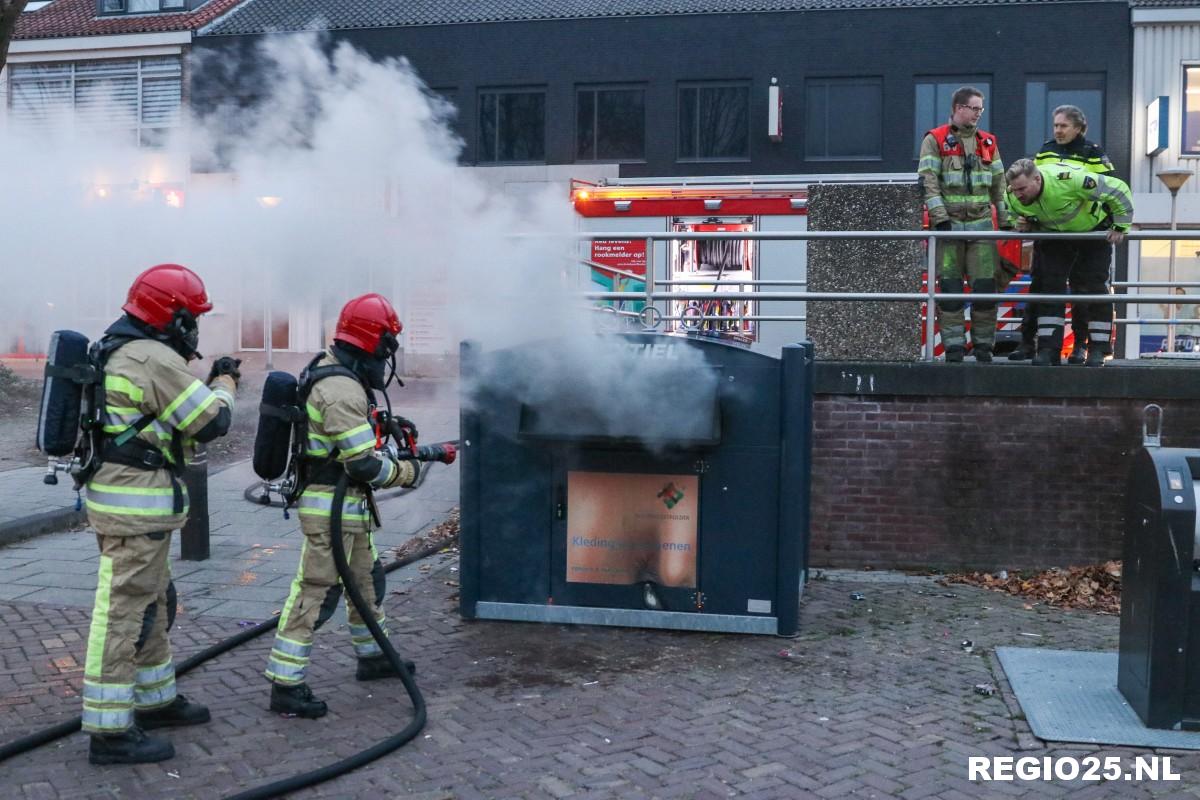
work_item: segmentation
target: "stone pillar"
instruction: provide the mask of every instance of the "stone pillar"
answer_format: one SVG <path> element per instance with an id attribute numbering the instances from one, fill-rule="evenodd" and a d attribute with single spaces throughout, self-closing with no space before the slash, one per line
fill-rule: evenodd
<path id="1" fill-rule="evenodd" d="M 914 361 L 921 356 L 921 324 L 919 303 L 819 301 L 807 303 L 807 331 L 819 360 L 842 360 Z M 916 241 L 863 239 L 859 240 L 810 240 L 808 247 L 807 270 L 808 290 L 815 292 L 920 292 L 924 264 L 924 246 Z M 915 181 L 911 183 L 879 184 L 822 184 L 809 187 L 808 231 L 886 230 L 920 230 L 922 219 L 922 199 Z"/>

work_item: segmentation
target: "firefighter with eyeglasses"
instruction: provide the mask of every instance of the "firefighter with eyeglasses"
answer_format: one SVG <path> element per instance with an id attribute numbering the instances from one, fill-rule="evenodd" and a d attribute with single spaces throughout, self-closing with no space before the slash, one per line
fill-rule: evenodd
<path id="1" fill-rule="evenodd" d="M 378 524 L 372 493 L 376 490 L 414 486 L 419 476 L 418 459 L 453 463 L 457 452 L 452 444 L 418 447 L 402 452 L 393 444 L 378 448 L 376 391 L 385 394 L 395 372 L 395 357 L 402 325 L 392 305 L 382 295 L 371 293 L 350 300 L 340 312 L 331 346 L 311 363 L 300 377 L 300 406 L 304 415 L 300 478 L 303 489 L 298 502 L 303 542 L 299 565 L 282 612 L 265 674 L 271 683 L 270 710 L 312 719 L 326 715 L 328 705 L 315 697 L 306 680 L 316 629 L 331 617 L 343 592 L 332 553 L 332 518 L 336 485 L 344 478 L 349 484 L 340 510 L 343 545 L 351 575 L 381 629 L 385 629 L 383 573 L 372 538 L 373 525 Z M 350 639 L 357 659 L 356 680 L 365 681 L 398 676 L 353 604 L 346 602 Z M 391 419 L 415 440 L 416 427 L 400 416 Z"/>
<path id="2" fill-rule="evenodd" d="M 175 596 L 169 565 L 171 531 L 184 525 L 188 515 L 188 496 L 180 474 L 200 444 L 228 433 L 241 362 L 226 356 L 215 361 L 205 382 L 188 371 L 188 362 L 198 358 L 198 318 L 213 308 L 203 282 L 190 268 L 164 263 L 142 272 L 130 286 L 122 317 L 110 326 L 93 350 L 102 369 L 103 407 L 96 407 L 103 427 L 97 457 L 100 465 L 85 483 L 88 521 L 95 530 L 100 551 L 99 572 L 84 669 L 82 729 L 90 735 L 89 759 L 93 764 L 142 763 L 171 759 L 175 752 L 170 740 L 146 734 L 145 730 L 209 722 L 209 709 L 178 694 L 168 632 L 174 620 Z"/>
<path id="3" fill-rule="evenodd" d="M 931 228 L 940 231 L 993 231 L 993 207 L 998 228 L 1010 228 L 1004 197 L 1004 170 L 995 136 L 977 127 L 985 106 L 982 92 L 972 87 L 962 87 L 953 94 L 950 122 L 926 133 L 920 148 L 918 170 Z M 962 294 L 965 277 L 973 293 L 993 293 L 997 291 L 997 248 L 995 240 L 938 240 L 936 244 L 937 279 L 940 292 Z M 966 333 L 963 301 L 938 301 L 937 310 L 946 362 L 963 362 L 966 349 Z M 978 364 L 993 361 L 997 308 L 996 302 L 972 302 L 971 316 L 973 353 Z"/>

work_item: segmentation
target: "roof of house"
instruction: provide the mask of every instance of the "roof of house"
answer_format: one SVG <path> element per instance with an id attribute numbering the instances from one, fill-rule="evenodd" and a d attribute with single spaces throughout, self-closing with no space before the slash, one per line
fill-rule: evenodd
<path id="1" fill-rule="evenodd" d="M 791 11 L 839 10 L 946 6 L 1040 4 L 1059 2 L 1127 2 L 1123 0 L 479 0 L 472 2 L 457 0 L 250 0 L 201 31 L 199 35 L 232 35 L 283 31 L 324 30 L 587 18 Z"/>
<path id="2" fill-rule="evenodd" d="M 18 19 L 13 39 L 35 39 L 195 30 L 209 23 L 235 6 L 243 0 L 210 0 L 193 11 L 99 17 L 96 13 L 96 0 L 55 0 L 38 10 L 23 12 Z"/>

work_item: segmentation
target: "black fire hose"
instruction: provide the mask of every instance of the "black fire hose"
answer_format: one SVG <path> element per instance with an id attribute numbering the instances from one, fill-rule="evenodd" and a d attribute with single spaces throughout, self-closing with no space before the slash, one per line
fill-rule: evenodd
<path id="1" fill-rule="evenodd" d="M 360 616 L 400 677 L 414 706 L 413 720 L 398 733 L 355 755 L 321 768 L 231 796 L 226 800 L 264 800 L 280 796 L 331 779 L 369 763 L 399 748 L 415 737 L 424 727 L 426 720 L 426 707 L 424 699 L 411 674 L 379 625 L 373 609 L 366 603 L 353 579 L 346 557 L 342 540 L 342 511 L 349 478 L 343 473 L 339 478 L 333 494 L 330 532 L 332 551 L 337 569 L 349 601 L 353 603 Z"/>
<path id="2" fill-rule="evenodd" d="M 211 659 L 276 628 L 280 618 L 276 616 L 214 644 L 179 663 L 175 669 L 178 678 Z M 79 731 L 81 727 L 81 716 L 62 722 L 9 743 L 0 746 L 0 762 L 29 751 L 55 740 Z M 388 573 L 430 556 L 442 548 L 440 543 L 433 542 L 401 558 L 396 559 L 384 567 L 384 572 Z M 364 764 L 397 748 L 417 734 L 419 727 L 408 738 L 362 762 Z M 374 636 L 378 627 L 374 622 L 374 615 L 369 613 L 363 616 L 360 610 L 363 619 L 372 621 L 369 626 Z M 402 669 L 400 673 L 407 690 L 413 678 Z M 335 516 L 331 516 L 331 528 L 335 518 L 339 534 L 341 526 L 341 510 Z M 335 549 L 335 559 L 340 551 L 344 562 L 344 550 L 341 546 L 339 535 Z M 423 727 L 424 721 L 424 701 L 421 697 L 419 707 Z M 272 795 L 254 794 L 244 794 L 237 797 L 268 797 Z M 353 582 L 347 582 L 343 579 L 348 591 Z M 384 650 L 395 656 L 389 645 Z M 414 490 L 420 481 L 420 477 L 417 483 L 406 491 Z M 335 776 L 331 774 L 319 779 L 324 780 Z M 271 788 L 279 784 L 271 784 L 261 789 Z M 356 586 L 354 592 L 362 600 Z M 361 765 L 356 763 L 351 769 Z M 339 574 L 343 573 L 339 566 Z"/>

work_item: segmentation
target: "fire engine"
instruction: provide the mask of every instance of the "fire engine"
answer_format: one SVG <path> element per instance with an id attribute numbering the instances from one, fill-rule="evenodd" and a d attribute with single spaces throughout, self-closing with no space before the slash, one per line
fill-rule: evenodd
<path id="1" fill-rule="evenodd" d="M 808 188 L 817 183 L 912 183 L 913 175 L 869 175 L 757 176 L 649 179 L 621 178 L 594 183 L 577 179 L 571 181 L 571 198 L 580 231 L 589 233 L 616 232 L 647 236 L 669 232 L 807 232 Z M 803 320 L 750 320 L 743 316 L 805 316 L 805 302 L 716 300 L 707 296 L 712 293 L 802 291 L 807 289 L 806 240 L 684 240 L 654 241 L 655 282 L 680 297 L 659 308 L 666 318 L 662 324 L 664 331 L 714 337 L 776 356 L 784 344 L 806 339 Z M 590 240 L 581 243 L 580 261 L 587 267 L 585 282 L 598 291 L 644 291 L 647 261 L 646 238 Z M 1002 303 L 998 310 L 997 340 L 1000 351 L 1019 342 L 1022 303 Z M 1028 268 L 1028 247 L 1023 255 L 1021 241 L 1012 240 L 1001 243 L 1001 256 Z M 643 310 L 641 302 L 620 301 L 600 304 L 631 319 Z M 1020 280 L 1008 288 L 1013 293 L 1028 291 L 1028 281 Z M 925 307 L 922 303 L 920 329 L 923 346 Z M 941 355 L 940 334 L 935 340 L 935 353 Z M 783 285 L 771 281 L 792 281 Z"/>

